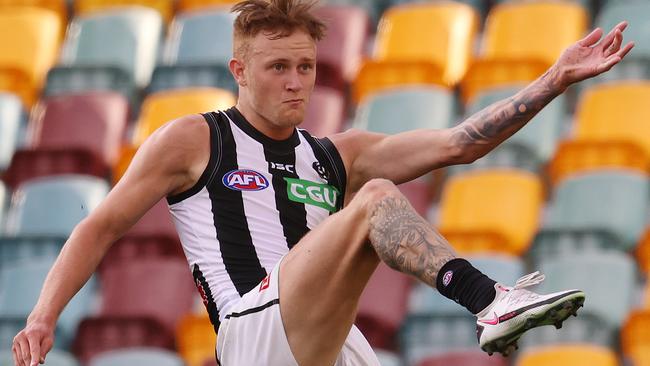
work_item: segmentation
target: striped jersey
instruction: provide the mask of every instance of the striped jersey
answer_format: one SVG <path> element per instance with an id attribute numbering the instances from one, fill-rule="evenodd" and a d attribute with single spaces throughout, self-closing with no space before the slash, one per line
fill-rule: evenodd
<path id="1" fill-rule="evenodd" d="M 216 331 L 222 319 L 242 296 L 259 284 L 285 254 L 308 232 L 343 205 L 346 180 L 346 173 L 340 155 L 330 140 L 315 138 L 306 131 L 296 129 L 290 138 L 280 141 L 271 139 L 257 130 L 234 107 L 225 111 L 207 113 L 203 115 L 209 126 L 211 151 L 208 165 L 196 184 L 185 192 L 166 198 L 196 284 Z"/>

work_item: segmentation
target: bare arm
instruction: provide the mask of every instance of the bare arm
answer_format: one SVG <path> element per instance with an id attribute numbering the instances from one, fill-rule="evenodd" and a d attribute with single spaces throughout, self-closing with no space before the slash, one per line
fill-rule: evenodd
<path id="1" fill-rule="evenodd" d="M 204 149 L 209 149 L 209 131 L 201 115 L 186 117 L 166 125 L 151 136 L 138 151 L 125 175 L 98 207 L 74 229 L 47 277 L 37 303 L 27 320 L 26 328 L 15 337 L 13 350 L 16 365 L 35 365 L 43 361 L 46 354 L 52 347 L 54 331 L 57 319 L 65 306 L 90 277 L 111 245 L 142 217 L 151 207 L 168 194 L 179 192 L 192 186 L 200 175 L 207 162 L 209 155 Z"/>
<path id="2" fill-rule="evenodd" d="M 524 126 L 546 105 L 573 83 L 595 76 L 608 70 L 621 60 L 634 47 L 632 42 L 621 48 L 623 30 L 627 27 L 627 22 L 622 22 L 600 41 L 602 30 L 597 29 L 565 50 L 556 63 L 543 75 L 512 97 L 498 102 L 478 112 L 454 128 L 438 130 L 417 130 L 389 136 L 361 131 L 350 131 L 331 138 L 341 152 L 348 171 L 350 192 L 354 192 L 370 179 L 379 177 L 388 179 L 398 184 L 414 179 L 432 170 L 446 166 L 473 162 L 489 152 Z"/>

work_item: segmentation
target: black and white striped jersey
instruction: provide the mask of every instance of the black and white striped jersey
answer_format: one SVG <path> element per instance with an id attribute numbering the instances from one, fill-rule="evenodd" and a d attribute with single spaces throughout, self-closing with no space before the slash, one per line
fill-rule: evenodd
<path id="1" fill-rule="evenodd" d="M 287 252 L 308 232 L 343 205 L 346 180 L 346 173 L 340 155 L 329 139 L 312 137 L 308 132 L 296 129 L 289 139 L 281 141 L 271 139 L 257 130 L 234 107 L 225 111 L 207 113 L 203 115 L 210 128 L 211 153 L 208 165 L 196 185 L 185 192 L 167 198 L 174 221 L 197 286 L 216 329 L 222 319 L 242 296 L 256 286 Z"/>

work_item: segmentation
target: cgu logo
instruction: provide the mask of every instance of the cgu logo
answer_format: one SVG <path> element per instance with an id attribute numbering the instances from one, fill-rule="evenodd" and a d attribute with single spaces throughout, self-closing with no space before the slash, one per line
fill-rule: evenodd
<path id="1" fill-rule="evenodd" d="M 268 180 L 261 174 L 253 170 L 234 170 L 227 173 L 223 177 L 223 184 L 227 187 L 233 190 L 244 191 L 257 191 L 265 189 L 269 186 Z"/>
<path id="2" fill-rule="evenodd" d="M 304 180 L 289 178 L 284 178 L 287 183 L 287 193 L 290 200 L 296 202 L 308 204 L 326 209 L 331 212 L 335 212 L 337 209 L 337 200 L 340 193 L 335 187 L 329 185 L 321 184 Z"/>

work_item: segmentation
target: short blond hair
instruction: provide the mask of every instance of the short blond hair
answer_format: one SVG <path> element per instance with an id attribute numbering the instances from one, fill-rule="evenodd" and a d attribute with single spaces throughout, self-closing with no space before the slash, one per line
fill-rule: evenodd
<path id="1" fill-rule="evenodd" d="M 239 13 L 234 22 L 233 53 L 235 57 L 242 58 L 246 57 L 248 50 L 248 39 L 252 38 L 262 31 L 270 33 L 270 39 L 277 39 L 289 36 L 296 30 L 302 30 L 309 34 L 314 41 L 319 41 L 324 37 L 326 28 L 324 22 L 311 12 L 317 1 L 307 0 L 245 0 L 233 6 L 231 12 Z"/>

